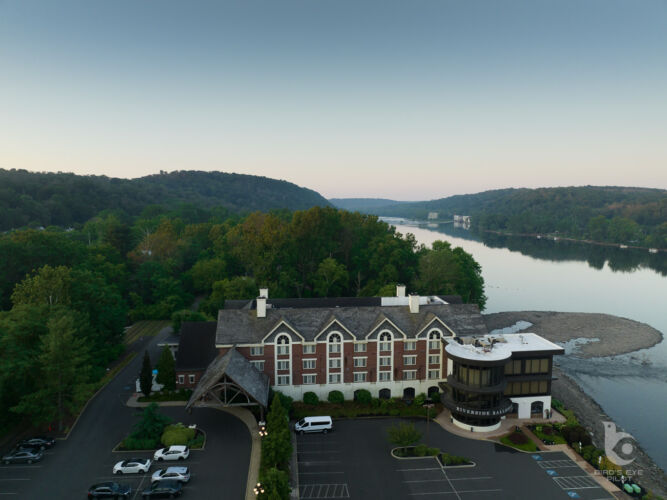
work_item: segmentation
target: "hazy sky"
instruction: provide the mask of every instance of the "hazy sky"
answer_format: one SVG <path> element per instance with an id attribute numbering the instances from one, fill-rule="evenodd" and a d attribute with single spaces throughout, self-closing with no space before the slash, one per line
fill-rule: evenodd
<path id="1" fill-rule="evenodd" d="M 389 1 L 335 0 L 207 2 L 154 0 L 64 1 L 0 0 L 0 167 L 136 177 L 164 170 L 198 169 L 245 173 L 284 179 L 315 189 L 327 197 L 385 197 L 397 199 L 428 199 L 501 187 L 573 185 L 631 185 L 667 188 L 667 0 Z"/>

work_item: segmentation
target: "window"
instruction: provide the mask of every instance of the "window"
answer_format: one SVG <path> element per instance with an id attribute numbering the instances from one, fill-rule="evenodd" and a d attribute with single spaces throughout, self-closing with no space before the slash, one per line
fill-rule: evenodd
<path id="1" fill-rule="evenodd" d="M 341 374 L 339 373 L 332 373 L 334 374 L 329 374 L 329 383 L 340 383 L 341 381 Z"/>
<path id="2" fill-rule="evenodd" d="M 439 379 L 440 377 L 440 370 L 428 370 L 428 378 L 431 379 Z"/>
<path id="3" fill-rule="evenodd" d="M 340 353 L 341 351 L 341 339 L 340 335 L 336 334 L 332 334 L 329 338 L 328 343 L 329 341 L 328 347 L 329 353 Z"/>
<path id="4" fill-rule="evenodd" d="M 391 364 L 391 357 L 389 356 L 382 356 L 379 358 L 380 362 L 380 366 L 383 367 L 390 366 Z"/>
<path id="5" fill-rule="evenodd" d="M 189 374 L 188 376 L 188 380 L 190 384 L 194 384 L 195 382 L 195 375 L 193 374 Z"/>
<path id="6" fill-rule="evenodd" d="M 415 380 L 416 378 L 416 370 L 407 370 L 403 371 L 403 380 Z"/>
<path id="7" fill-rule="evenodd" d="M 279 360 L 277 363 L 277 369 L 280 370 L 289 370 L 289 361 L 287 360 Z"/>
<path id="8" fill-rule="evenodd" d="M 289 337 L 286 335 L 282 335 L 278 337 L 277 342 L 277 354 L 280 355 L 284 355 L 289 354 Z"/>
<path id="9" fill-rule="evenodd" d="M 314 354 L 316 351 L 316 345 L 312 344 L 313 345 L 305 345 L 304 343 L 303 348 L 303 354 Z"/>
<path id="10" fill-rule="evenodd" d="M 355 343 L 354 346 L 354 352 L 366 352 L 367 348 L 367 344 L 365 343 Z"/>
<path id="11" fill-rule="evenodd" d="M 390 381 L 391 379 L 391 372 L 389 371 L 382 371 L 378 372 L 378 380 L 381 381 Z"/>
<path id="12" fill-rule="evenodd" d="M 179 374 L 178 377 L 178 384 L 184 384 L 185 376 L 181 374 Z"/>
<path id="13" fill-rule="evenodd" d="M 440 364 L 440 356 L 438 355 L 429 355 L 428 357 L 428 361 L 429 365 L 432 364 Z"/>
<path id="14" fill-rule="evenodd" d="M 277 385 L 289 385 L 290 381 L 290 376 L 288 375 L 279 375 L 277 378 Z"/>
<path id="15" fill-rule="evenodd" d="M 329 361 L 329 368 L 340 368 L 341 366 L 341 358 L 330 358 Z"/>
<path id="16" fill-rule="evenodd" d="M 264 361 L 252 361 L 250 362 L 253 367 L 259 371 L 262 372 L 264 371 Z"/>
<path id="17" fill-rule="evenodd" d="M 380 351 L 391 351 L 391 342 L 392 338 L 390 333 L 386 332 L 385 332 L 380 335 Z"/>
<path id="18" fill-rule="evenodd" d="M 429 333 L 429 350 L 439 350 L 441 346 L 440 337 L 440 333 L 437 331 L 433 331 Z"/>
<path id="19" fill-rule="evenodd" d="M 365 357 L 355 357 L 354 360 L 354 366 L 355 368 L 360 367 L 366 367 L 367 365 L 367 358 Z"/>
<path id="20" fill-rule="evenodd" d="M 525 360 L 525 373 L 548 373 L 549 365 L 549 360 L 546 358 L 542 359 L 531 359 Z"/>
<path id="21" fill-rule="evenodd" d="M 365 372 L 354 372 L 353 376 L 354 376 L 353 380 L 355 381 L 353 382 L 366 382 L 367 378 L 367 373 Z"/>
<path id="22" fill-rule="evenodd" d="M 262 356 L 264 353 L 264 348 L 265 347 L 261 346 L 250 347 L 250 355 L 253 356 Z"/>
<path id="23" fill-rule="evenodd" d="M 417 356 L 415 355 L 408 355 L 410 356 L 405 356 L 403 357 L 404 361 L 404 365 L 415 365 Z"/>
<path id="24" fill-rule="evenodd" d="M 303 384 L 305 385 L 316 384 L 316 375 L 314 374 L 309 374 L 307 375 L 303 375 Z"/>
<path id="25" fill-rule="evenodd" d="M 406 341 L 404 347 L 406 351 L 412 351 L 416 350 L 417 341 Z"/>
<path id="26" fill-rule="evenodd" d="M 511 361 L 505 365 L 505 374 L 508 375 L 517 375 L 522 373 L 521 364 L 521 360 L 513 360 Z"/>
<path id="27" fill-rule="evenodd" d="M 316 367 L 316 359 L 304 359 L 303 362 L 303 368 L 304 370 L 309 369 L 315 369 Z"/>

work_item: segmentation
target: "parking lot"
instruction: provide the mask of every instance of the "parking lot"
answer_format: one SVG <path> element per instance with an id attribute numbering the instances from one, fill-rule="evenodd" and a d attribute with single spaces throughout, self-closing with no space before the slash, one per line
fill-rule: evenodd
<path id="1" fill-rule="evenodd" d="M 359 419 L 334 421 L 334 431 L 326 435 L 316 434 L 297 436 L 297 452 L 299 487 L 299 495 L 302 500 L 343 498 L 358 499 L 378 498 L 393 499 L 420 498 L 429 499 L 434 498 L 466 500 L 538 498 L 542 500 L 565 500 L 569 498 L 580 498 L 584 500 L 602 500 L 613 499 L 597 483 L 563 453 L 526 454 L 489 442 L 464 439 L 448 433 L 436 425 L 430 425 L 428 443 L 450 453 L 467 457 L 477 464 L 473 467 L 442 468 L 435 458 L 411 459 L 397 459 L 390 456 L 391 445 L 387 439 L 387 428 L 397 423 L 399 419 Z M 415 425 L 425 434 L 425 421 L 415 421 Z"/>

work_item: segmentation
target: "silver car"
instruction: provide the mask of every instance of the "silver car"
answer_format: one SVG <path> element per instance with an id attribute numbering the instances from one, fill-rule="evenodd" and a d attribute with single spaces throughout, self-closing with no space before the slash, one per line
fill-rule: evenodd
<path id="1" fill-rule="evenodd" d="M 189 468 L 185 467 L 176 466 L 172 467 L 168 467 L 167 469 L 160 469 L 154 472 L 151 478 L 151 483 L 165 480 L 174 480 L 183 483 L 187 483 L 190 479 L 190 473 Z"/>
<path id="2" fill-rule="evenodd" d="M 17 463 L 26 463 L 31 464 L 40 460 L 41 460 L 43 455 L 41 451 L 37 450 L 23 449 L 17 449 L 2 457 L 2 461 L 6 464 Z"/>

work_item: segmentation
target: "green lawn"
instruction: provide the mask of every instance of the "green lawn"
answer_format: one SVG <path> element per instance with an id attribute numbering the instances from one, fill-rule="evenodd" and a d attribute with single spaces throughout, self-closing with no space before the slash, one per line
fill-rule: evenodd
<path id="1" fill-rule="evenodd" d="M 162 320 L 143 320 L 145 321 L 140 321 L 131 326 L 125 333 L 125 338 L 124 342 L 127 346 L 144 336 L 154 336 L 171 323 L 170 321 Z"/>
<path id="2" fill-rule="evenodd" d="M 520 450 L 530 452 L 538 451 L 537 445 L 531 440 L 527 443 L 519 444 L 515 444 L 511 442 L 507 436 L 500 438 L 501 443 Z"/>

